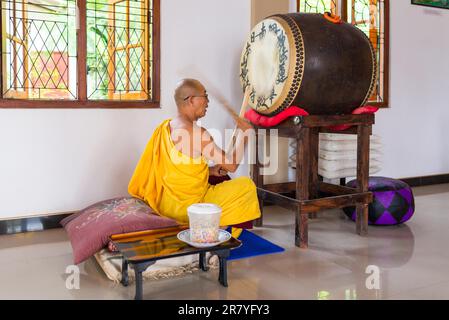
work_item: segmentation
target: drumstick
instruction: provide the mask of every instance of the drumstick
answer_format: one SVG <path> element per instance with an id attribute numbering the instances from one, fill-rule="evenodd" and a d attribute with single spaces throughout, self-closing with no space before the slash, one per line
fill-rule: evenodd
<path id="1" fill-rule="evenodd" d="M 239 115 L 231 108 L 227 105 L 223 105 L 228 111 L 234 119 L 236 121 L 237 121 L 242 118 L 243 118 L 247 108 L 249 99 L 249 93 L 248 86 L 244 94 L 244 98 L 242 104 Z M 226 149 L 226 153 L 229 153 L 232 149 L 236 141 L 237 130 L 237 126 L 235 126 L 234 130 L 229 143 Z"/>
<path id="2" fill-rule="evenodd" d="M 220 95 L 213 87 L 210 91 L 216 98 L 219 103 L 224 107 L 233 118 L 236 122 L 243 118 L 247 108 L 249 99 L 249 89 L 245 90 L 244 97 L 241 108 L 239 114 L 236 113 L 231 106 L 224 97 Z M 234 130 L 231 137 L 230 141 L 224 153 L 230 153 L 232 149 L 235 144 L 237 136 L 237 126 L 235 126 Z M 221 168 L 218 172 L 222 175 L 225 175 L 227 172 Z"/>
<path id="3" fill-rule="evenodd" d="M 240 116 L 234 111 L 232 106 L 213 84 L 208 81 L 204 81 L 207 85 L 207 90 L 210 94 L 216 98 L 216 99 L 226 110 L 233 118 L 236 122 L 239 118 L 243 118 L 249 98 L 249 91 L 248 93 L 248 97 L 246 92 L 249 88 L 248 87 L 246 91 L 245 89 L 245 94 L 243 104 L 242 102 L 242 107 L 245 106 L 245 108 L 241 109 Z"/>
<path id="4" fill-rule="evenodd" d="M 224 101 L 220 101 L 222 105 L 234 119 L 235 120 L 237 120 L 239 117 L 239 115 L 233 110 L 231 106 Z M 242 103 L 242 107 L 243 109 L 243 105 Z M 240 113 L 241 115 L 241 112 Z"/>

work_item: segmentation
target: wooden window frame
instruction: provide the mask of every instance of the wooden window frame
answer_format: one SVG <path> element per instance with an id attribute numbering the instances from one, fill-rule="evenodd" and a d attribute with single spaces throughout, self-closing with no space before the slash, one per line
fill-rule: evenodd
<path id="1" fill-rule="evenodd" d="M 145 91 L 148 90 L 148 83 L 147 68 L 145 68 L 145 58 L 142 54 L 141 61 L 141 65 L 144 66 L 140 79 L 140 84 L 143 90 L 139 92 L 130 92 L 130 50 L 138 48 L 142 48 L 143 52 L 149 51 L 148 42 L 148 37 L 141 37 L 140 46 L 139 43 L 130 43 L 130 33 L 129 35 L 130 20 L 128 19 L 126 28 L 127 30 L 126 37 L 126 45 L 118 47 L 115 42 L 116 35 L 114 34 L 108 37 L 108 48 L 111 59 L 108 65 L 108 77 L 113 80 L 109 82 L 109 88 L 108 93 L 109 99 L 114 99 L 122 96 L 124 100 L 131 99 L 145 98 Z M 116 80 L 115 71 L 116 71 L 115 64 L 115 52 L 125 51 L 125 56 L 126 66 L 125 71 L 126 75 L 125 82 L 125 93 L 116 93 L 114 89 Z M 112 26 L 115 30 L 116 5 L 122 2 L 126 2 L 126 11 L 127 19 L 130 15 L 130 0 L 111 0 L 112 10 L 109 14 L 109 20 Z M 145 31 L 141 35 L 149 34 L 148 28 L 149 24 L 145 23 L 143 14 L 141 20 Z"/>
<path id="2" fill-rule="evenodd" d="M 389 85 L 390 69 L 390 57 L 389 53 L 390 49 L 390 0 L 383 0 L 384 4 L 383 20 L 384 32 L 384 45 L 382 54 L 384 59 L 383 70 L 383 92 L 382 96 L 383 100 L 382 102 L 374 102 L 368 101 L 367 104 L 381 108 L 389 108 L 389 101 L 390 89 Z M 337 8 L 341 13 L 341 17 L 343 21 L 348 21 L 347 12 L 349 0 L 343 0 L 339 1 L 337 0 L 337 3 L 341 3 L 341 8 Z M 296 11 L 299 12 L 301 0 L 296 0 Z"/>
<path id="3" fill-rule="evenodd" d="M 3 88 L 0 92 L 0 108 L 12 108 L 10 109 L 25 108 L 35 109 L 50 108 L 62 109 L 66 108 L 77 109 L 88 108 L 92 109 L 99 108 L 118 108 L 122 109 L 131 108 L 140 108 L 144 109 L 153 108 L 160 108 L 160 7 L 160 0 L 152 0 L 153 6 L 151 21 L 152 27 L 151 44 L 148 48 L 152 51 L 151 99 L 145 100 L 123 100 L 119 101 L 109 100 L 87 100 L 87 72 L 77 72 L 77 94 L 78 98 L 75 100 L 19 99 L 3 98 Z M 77 0 L 79 15 L 79 28 L 77 31 L 77 70 L 81 70 L 86 69 L 87 43 L 87 19 L 86 0 Z M 0 63 L 0 88 L 4 85 L 3 63 Z M 146 81 L 149 81 L 147 69 L 145 67 Z M 3 26 L 0 21 L 0 34 L 1 36 Z M 3 52 L 2 44 L 0 41 L 0 52 Z M 147 29 L 149 24 L 144 24 Z"/>
<path id="4" fill-rule="evenodd" d="M 13 85 L 11 90 L 9 90 L 10 94 L 23 99 L 26 99 L 28 95 L 26 91 L 21 91 L 17 90 L 18 73 L 17 72 L 17 62 L 19 51 L 22 50 L 24 59 L 23 63 L 24 67 L 23 66 L 22 74 L 24 81 L 25 88 L 29 82 L 29 78 L 27 77 L 26 72 L 28 66 L 26 57 L 27 47 L 27 40 L 20 40 L 16 35 L 18 29 L 16 24 L 17 14 L 18 8 L 16 11 L 16 2 L 17 1 L 13 0 L 12 4 L 13 8 L 13 30 L 12 35 L 6 34 L 6 39 L 9 39 L 13 44 L 12 69 L 13 67 Z M 25 19 L 27 11 L 25 9 L 26 5 L 25 2 L 22 2 L 22 11 L 23 19 Z M 25 26 L 22 23 L 22 31 L 24 35 L 26 32 Z"/>

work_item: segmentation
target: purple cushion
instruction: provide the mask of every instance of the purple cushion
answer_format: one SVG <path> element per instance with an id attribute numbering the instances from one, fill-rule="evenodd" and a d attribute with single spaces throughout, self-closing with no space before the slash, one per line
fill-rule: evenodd
<path id="1" fill-rule="evenodd" d="M 414 198 L 412 190 L 408 184 L 400 180 L 386 177 L 378 177 L 374 176 L 369 178 L 369 185 L 368 189 L 373 192 L 373 202 L 369 206 L 368 222 L 372 225 L 394 225 L 403 223 L 409 220 L 413 215 L 415 208 Z M 347 207 L 343 209 L 348 217 L 355 221 L 356 219 L 356 207 Z M 353 180 L 347 183 L 347 186 L 353 188 L 357 187 L 357 180 Z"/>
<path id="2" fill-rule="evenodd" d="M 138 199 L 130 197 L 121 197 L 107 200 L 96 203 L 78 212 L 67 217 L 60 222 L 65 229 L 70 239 L 73 251 L 74 263 L 77 264 L 82 262 L 89 258 L 108 244 L 110 235 L 116 234 L 170 227 L 178 225 L 175 220 L 159 216 L 144 202 Z"/>

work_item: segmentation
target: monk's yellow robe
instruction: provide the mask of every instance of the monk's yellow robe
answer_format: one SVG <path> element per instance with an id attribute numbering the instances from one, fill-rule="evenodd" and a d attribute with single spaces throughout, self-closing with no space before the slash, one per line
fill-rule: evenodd
<path id="1" fill-rule="evenodd" d="M 180 223 L 188 223 L 187 207 L 195 203 L 214 203 L 222 208 L 222 213 L 220 221 L 221 226 L 233 225 L 260 218 L 260 213 L 256 187 L 252 180 L 247 177 L 241 177 L 213 185 L 208 184 L 209 170 L 206 160 L 203 156 L 192 158 L 177 150 L 171 138 L 169 123 L 171 119 L 167 119 L 156 128 L 141 157 L 129 184 L 128 189 L 129 194 L 143 200 L 159 214 L 176 220 Z"/>

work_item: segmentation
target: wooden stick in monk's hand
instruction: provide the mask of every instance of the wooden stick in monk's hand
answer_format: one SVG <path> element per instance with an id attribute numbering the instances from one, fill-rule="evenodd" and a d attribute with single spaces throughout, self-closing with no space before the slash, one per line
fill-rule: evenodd
<path id="1" fill-rule="evenodd" d="M 225 102 L 220 101 L 222 105 L 226 110 L 233 118 L 236 122 L 240 116 L 234 111 L 230 105 Z M 241 108 L 243 108 L 243 103 L 242 106 Z"/>
<path id="2" fill-rule="evenodd" d="M 244 94 L 244 98 L 242 102 L 241 108 L 239 114 L 236 113 L 233 109 L 227 102 L 228 101 L 219 101 L 222 105 L 236 121 L 239 119 L 244 117 L 244 114 L 248 105 L 249 97 L 249 90 L 247 89 Z"/>
<path id="3" fill-rule="evenodd" d="M 209 86 L 209 92 L 214 95 L 216 99 L 225 109 L 233 118 L 236 122 L 242 120 L 246 111 L 248 105 L 249 99 L 249 94 L 250 92 L 248 88 L 245 90 L 244 97 L 241 108 L 239 114 L 237 114 L 227 100 L 213 87 Z M 231 137 L 230 142 L 225 150 L 226 155 L 231 152 L 236 142 L 238 126 L 235 126 L 234 130 Z M 220 172 L 222 174 L 226 174 L 226 171 Z"/>
<path id="4" fill-rule="evenodd" d="M 244 94 L 244 98 L 240 112 L 240 116 L 234 111 L 232 106 L 220 92 L 211 82 L 206 80 L 206 78 L 202 73 L 201 78 L 203 78 L 203 82 L 206 84 L 207 90 L 226 110 L 233 118 L 236 122 L 239 118 L 243 118 L 248 104 L 250 91 L 249 92 L 249 87 L 247 87 Z M 199 73 L 198 69 L 195 73 Z"/>
<path id="5" fill-rule="evenodd" d="M 222 104 L 234 119 L 236 122 L 241 120 L 244 119 L 244 115 L 248 106 L 249 98 L 249 91 L 248 86 L 245 91 L 244 96 L 239 114 L 238 114 L 227 104 Z M 238 126 L 235 126 L 234 130 L 229 143 L 225 151 L 227 153 L 231 152 L 235 145 L 237 137 L 237 132 Z"/>

